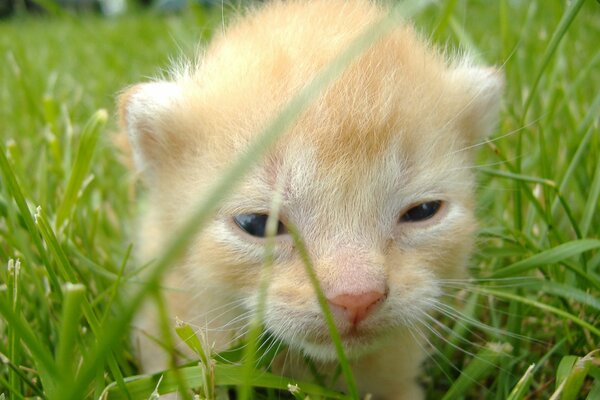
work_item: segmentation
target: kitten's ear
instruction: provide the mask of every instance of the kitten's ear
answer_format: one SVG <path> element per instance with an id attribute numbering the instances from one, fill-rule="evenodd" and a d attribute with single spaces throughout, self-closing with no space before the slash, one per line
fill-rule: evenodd
<path id="1" fill-rule="evenodd" d="M 467 134 L 470 141 L 475 142 L 481 138 L 492 133 L 495 128 L 498 121 L 502 95 L 504 87 L 504 77 L 500 71 L 491 67 L 481 67 L 469 65 L 461 65 L 452 71 L 452 78 L 466 93 L 463 98 L 463 101 L 459 102 L 461 109 L 458 110 L 458 119 L 461 129 Z"/>
<path id="2" fill-rule="evenodd" d="M 119 113 L 121 128 L 126 131 L 132 150 L 134 161 L 137 168 L 146 178 L 152 180 L 161 169 L 174 158 L 178 155 L 172 153 L 177 151 L 182 138 L 177 138 L 177 132 L 173 132 L 173 127 L 169 122 L 171 112 L 182 99 L 182 92 L 179 86 L 172 82 L 160 81 L 156 82 L 138 84 L 127 89 L 119 96 Z"/>

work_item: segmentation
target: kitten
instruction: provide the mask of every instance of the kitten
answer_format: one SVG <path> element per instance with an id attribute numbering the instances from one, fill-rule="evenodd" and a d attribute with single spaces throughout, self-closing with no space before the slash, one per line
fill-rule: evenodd
<path id="1" fill-rule="evenodd" d="M 286 225 L 294 224 L 305 243 L 338 328 L 361 394 L 371 393 L 375 399 L 418 399 L 424 396 L 416 381 L 426 348 L 427 315 L 442 295 L 441 280 L 464 277 L 475 228 L 471 147 L 494 127 L 503 83 L 498 71 L 473 65 L 467 60 L 448 60 L 420 40 L 410 26 L 399 23 L 354 60 L 335 81 L 302 114 L 221 205 L 208 226 L 198 235 L 182 260 L 172 267 L 163 281 L 170 314 L 206 331 L 217 352 L 229 346 L 256 306 L 259 281 L 264 262 L 266 218 L 278 187 L 282 197 L 272 279 L 268 288 L 264 324 L 269 332 L 289 345 L 289 351 L 275 363 L 280 372 L 301 378 L 305 376 L 300 354 L 313 358 L 326 375 L 337 357 L 313 289 Z M 219 176 L 291 99 L 361 33 L 386 15 L 388 10 L 365 0 L 274 1 L 238 20 L 209 46 L 200 59 L 174 72 L 171 79 L 139 84 L 126 90 L 120 98 L 121 122 L 128 135 L 136 164 L 148 183 L 149 203 L 140 231 L 139 243 L 142 260 L 152 260 L 198 202 L 211 190 Z M 141 364 L 147 372 L 165 367 L 165 353 L 147 335 L 160 337 L 153 308 L 149 304 L 138 319 Z"/>

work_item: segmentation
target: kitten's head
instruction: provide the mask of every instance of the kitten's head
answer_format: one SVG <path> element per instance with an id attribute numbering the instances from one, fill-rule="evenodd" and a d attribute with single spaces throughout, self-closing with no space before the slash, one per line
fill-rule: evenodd
<path id="1" fill-rule="evenodd" d="M 461 62 L 449 62 L 421 42 L 409 26 L 399 25 L 362 54 L 308 108 L 219 208 L 210 226 L 201 233 L 182 262 L 180 273 L 186 273 L 192 289 L 215 288 L 206 295 L 224 294 L 244 299 L 247 308 L 255 308 L 265 252 L 264 228 L 276 191 L 281 197 L 273 274 L 268 290 L 264 325 L 277 337 L 315 357 L 327 360 L 336 356 L 305 266 L 286 228 L 295 225 L 304 242 L 348 352 L 356 355 L 368 350 L 390 331 L 412 327 L 423 319 L 441 293 L 440 280 L 463 276 L 471 247 L 474 228 L 472 188 L 471 149 L 492 127 L 498 111 L 502 80 L 496 71 Z M 150 189 L 150 210 L 142 245 L 147 253 L 166 238 L 214 184 L 221 174 L 302 87 L 369 25 L 379 21 L 386 13 L 369 3 L 322 0 L 307 2 L 276 2 L 234 25 L 208 49 L 200 61 L 166 81 L 141 84 L 128 89 L 121 97 L 121 114 L 139 167 L 144 173 Z"/>

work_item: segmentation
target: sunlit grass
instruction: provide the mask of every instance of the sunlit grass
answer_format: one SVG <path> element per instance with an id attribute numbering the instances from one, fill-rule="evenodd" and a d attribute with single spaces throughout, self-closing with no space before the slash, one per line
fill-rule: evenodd
<path id="1" fill-rule="evenodd" d="M 0 392 L 12 399 L 37 397 L 53 399 L 97 398 L 110 392 L 109 398 L 148 398 L 155 388 L 200 387 L 210 381 L 215 387 L 203 392 L 223 395 L 225 385 L 270 388 L 246 393 L 252 398 L 279 398 L 275 390 L 288 391 L 288 379 L 204 357 L 203 363 L 159 376 L 132 379 L 137 370 L 126 335 L 127 324 L 145 296 L 155 294 L 162 271 L 185 243 L 179 239 L 151 269 L 156 273 L 147 286 L 133 284 L 139 267 L 129 258 L 140 191 L 111 143 L 116 124 L 113 111 L 116 93 L 127 85 L 161 73 L 171 58 L 193 54 L 197 42 L 211 36 L 212 29 L 221 29 L 221 9 L 205 12 L 194 8 L 181 15 L 167 16 L 144 13 L 108 20 L 92 16 L 47 18 L 19 18 L 0 23 L 0 369 Z M 462 397 L 496 399 L 546 398 L 562 392 L 565 399 L 600 397 L 599 345 L 600 341 L 600 140 L 598 116 L 600 112 L 600 51 L 595 33 L 600 32 L 600 7 L 596 2 L 500 2 L 448 1 L 442 6 L 429 6 L 414 15 L 418 29 L 442 45 L 467 47 L 485 62 L 502 67 L 508 83 L 500 126 L 490 142 L 479 145 L 479 212 L 481 227 L 479 244 L 472 268 L 473 282 L 447 282 L 450 295 L 435 319 L 423 321 L 423 333 L 429 331 L 434 350 L 422 378 L 430 399 Z M 264 141 L 255 144 L 257 150 L 266 148 L 343 64 L 343 60 L 302 95 L 265 132 Z M 181 237 L 188 238 L 253 159 L 237 160 L 218 193 L 207 199 Z M 343 398 L 315 382 L 300 382 L 295 398 Z M 269 365 L 268 357 L 256 355 L 260 369 Z M 229 361 L 242 361 L 242 351 L 229 353 Z"/>

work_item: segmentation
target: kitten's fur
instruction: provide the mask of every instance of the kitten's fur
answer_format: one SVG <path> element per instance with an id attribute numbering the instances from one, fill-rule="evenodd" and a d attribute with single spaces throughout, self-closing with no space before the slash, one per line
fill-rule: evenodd
<path id="1" fill-rule="evenodd" d="M 264 240 L 248 235 L 232 222 L 235 215 L 268 212 L 278 183 L 282 188 L 281 220 L 292 222 L 301 233 L 335 317 L 361 393 L 372 393 L 376 399 L 420 399 L 423 395 L 415 380 L 424 354 L 425 317 L 441 294 L 441 279 L 463 277 L 475 227 L 470 147 L 494 127 L 503 79 L 492 69 L 474 66 L 466 60 L 449 61 L 420 41 L 410 26 L 400 24 L 357 58 L 277 143 L 220 208 L 209 226 L 195 240 L 183 260 L 172 266 L 163 282 L 170 314 L 206 331 L 217 351 L 227 346 L 247 318 L 236 324 L 227 324 L 255 307 L 264 253 Z M 120 103 L 121 121 L 128 133 L 137 166 L 146 178 L 150 201 L 140 232 L 139 243 L 142 259 L 151 260 L 219 176 L 292 97 L 359 34 L 386 14 L 386 10 L 363 0 L 275 1 L 239 20 L 214 41 L 198 61 L 178 69 L 169 80 L 138 84 L 124 91 Z M 289 236 L 277 236 L 273 279 L 270 283 L 264 323 L 268 330 L 290 345 L 290 353 L 278 360 L 278 368 L 293 376 L 304 376 L 300 353 L 308 354 L 327 373 L 336 355 L 306 270 Z M 163 351 L 140 331 L 159 337 L 154 310 L 149 305 L 138 320 L 137 342 L 143 367 L 151 371 L 165 366 Z M 335 299 L 350 298 L 354 301 L 366 293 L 379 293 L 356 325 Z M 401 216 L 414 205 L 441 200 L 442 209 L 429 219 L 418 222 L 403 221 Z"/>

